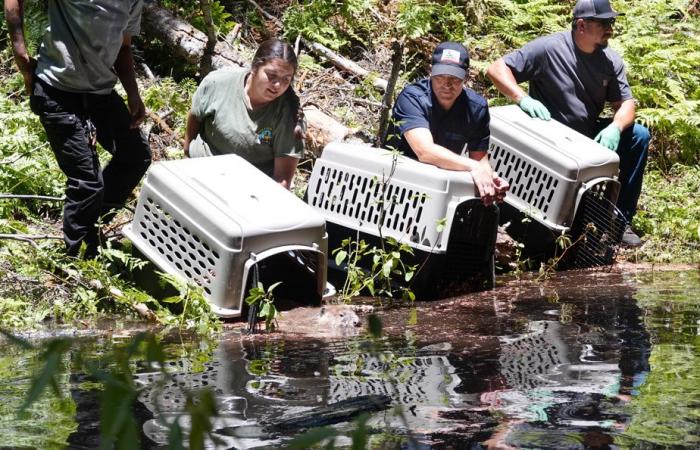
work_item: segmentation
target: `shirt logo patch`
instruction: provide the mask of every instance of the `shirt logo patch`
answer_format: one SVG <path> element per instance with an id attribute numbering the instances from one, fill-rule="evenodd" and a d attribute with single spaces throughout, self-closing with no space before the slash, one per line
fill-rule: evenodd
<path id="1" fill-rule="evenodd" d="M 263 129 L 259 131 L 256 139 L 256 143 L 258 144 L 262 144 L 269 145 L 272 143 L 272 139 L 273 135 L 271 128 L 263 128 Z"/>
<path id="2" fill-rule="evenodd" d="M 460 56 L 459 51 L 451 49 L 444 49 L 440 58 L 440 62 L 445 63 L 454 63 L 459 64 Z"/>

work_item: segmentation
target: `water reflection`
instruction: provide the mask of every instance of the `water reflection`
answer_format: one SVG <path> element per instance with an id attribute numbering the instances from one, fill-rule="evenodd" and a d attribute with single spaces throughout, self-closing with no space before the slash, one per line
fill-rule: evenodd
<path id="1" fill-rule="evenodd" d="M 214 425 L 217 443 L 210 443 L 210 448 L 282 448 L 300 429 L 281 431 L 273 425 L 330 404 L 368 394 L 391 396 L 393 408 L 372 414 L 368 424 L 371 435 L 370 448 L 409 448 L 408 434 L 417 448 L 538 448 L 547 449 L 700 447 L 700 379 L 700 300 L 697 294 L 700 283 L 698 273 L 629 275 L 578 272 L 558 275 L 545 283 L 511 283 L 492 292 L 381 312 L 386 336 L 377 343 L 363 336 L 333 340 L 276 335 L 252 338 L 231 332 L 210 351 L 199 342 L 180 342 L 169 347 L 172 378 L 159 383 L 157 371 L 140 366 L 136 380 L 142 388 L 136 410 L 144 432 L 144 448 L 167 448 L 167 423 L 177 420 L 188 429 L 184 390 L 214 389 L 221 412 Z M 81 427 L 68 441 L 90 443 L 89 434 L 98 435 L 94 420 L 98 415 L 94 392 L 86 391 L 78 375 L 69 379 Z M 346 421 L 333 425 L 342 430 L 352 430 L 353 422 Z M 5 402 L 16 401 L 5 389 Z"/>

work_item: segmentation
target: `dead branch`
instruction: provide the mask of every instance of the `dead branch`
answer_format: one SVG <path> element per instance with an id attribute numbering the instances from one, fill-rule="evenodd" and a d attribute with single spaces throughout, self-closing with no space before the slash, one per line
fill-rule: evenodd
<path id="1" fill-rule="evenodd" d="M 38 248 L 37 240 L 63 240 L 63 236 L 39 235 L 15 234 L 0 234 L 0 240 L 4 239 L 7 240 L 14 240 L 18 241 L 25 242 L 31 245 L 35 248 Z"/>
<path id="2" fill-rule="evenodd" d="M 378 147 L 383 145 L 386 135 L 387 126 L 389 118 L 389 112 L 393 105 L 393 95 L 395 86 L 399 75 L 403 52 L 403 47 L 400 42 L 394 41 L 392 44 L 392 68 L 391 73 L 382 103 L 379 125 L 377 131 L 377 135 L 375 143 Z"/>
<path id="3" fill-rule="evenodd" d="M 312 50 L 318 55 L 324 58 L 340 69 L 366 79 L 370 78 L 374 87 L 385 91 L 387 87 L 387 81 L 380 78 L 373 73 L 363 68 L 353 61 L 339 55 L 321 44 L 301 38 L 301 42 L 306 46 Z M 273 21 L 279 26 L 283 25 L 281 21 L 267 12 L 258 4 L 253 0 L 246 0 L 268 19 Z"/>
<path id="4" fill-rule="evenodd" d="M 59 201 L 63 201 L 66 199 L 63 197 L 48 196 L 38 195 L 34 195 L 12 194 L 0 194 L 0 199 L 27 199 L 36 200 Z"/>
<path id="5" fill-rule="evenodd" d="M 170 135 L 179 143 L 184 146 L 184 141 L 159 115 L 150 110 L 147 110 L 147 116 L 163 131 Z"/>

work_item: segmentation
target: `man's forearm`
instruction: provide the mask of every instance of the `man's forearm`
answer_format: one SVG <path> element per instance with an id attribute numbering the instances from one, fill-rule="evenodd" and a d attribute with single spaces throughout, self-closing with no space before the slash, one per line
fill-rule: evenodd
<path id="1" fill-rule="evenodd" d="M 515 102 L 519 102 L 522 98 L 527 95 L 523 89 L 518 84 L 512 72 L 503 59 L 499 58 L 488 67 L 487 74 L 488 76 L 500 92 L 507 97 Z"/>
<path id="2" fill-rule="evenodd" d="M 133 54 L 132 56 L 130 45 L 124 43 L 121 47 L 114 65 L 114 68 L 120 81 L 126 92 L 128 97 L 139 96 L 138 87 L 134 67 Z"/>
<path id="3" fill-rule="evenodd" d="M 630 99 L 623 101 L 615 111 L 613 118 L 613 123 L 622 131 L 628 127 L 633 124 L 635 116 L 636 111 L 636 107 L 634 99 Z"/>
<path id="4" fill-rule="evenodd" d="M 23 29 L 23 0 L 4 0 L 4 9 L 6 21 L 11 38 L 13 51 L 15 59 L 20 70 L 24 71 L 29 64 L 29 56 L 26 48 Z"/>

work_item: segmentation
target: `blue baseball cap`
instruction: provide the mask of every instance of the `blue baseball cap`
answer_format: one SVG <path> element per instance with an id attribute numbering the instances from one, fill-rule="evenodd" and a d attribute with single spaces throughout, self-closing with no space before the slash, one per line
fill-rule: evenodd
<path id="1" fill-rule="evenodd" d="M 609 0 L 578 0 L 573 10 L 573 15 L 574 19 L 583 18 L 587 18 L 608 19 L 617 17 L 619 15 L 623 15 L 625 14 L 616 12 L 612 7 Z"/>
<path id="2" fill-rule="evenodd" d="M 467 50 L 462 44 L 455 42 L 443 42 L 436 47 L 432 57 L 432 64 L 431 75 L 450 75 L 465 80 L 469 66 L 469 54 Z"/>

